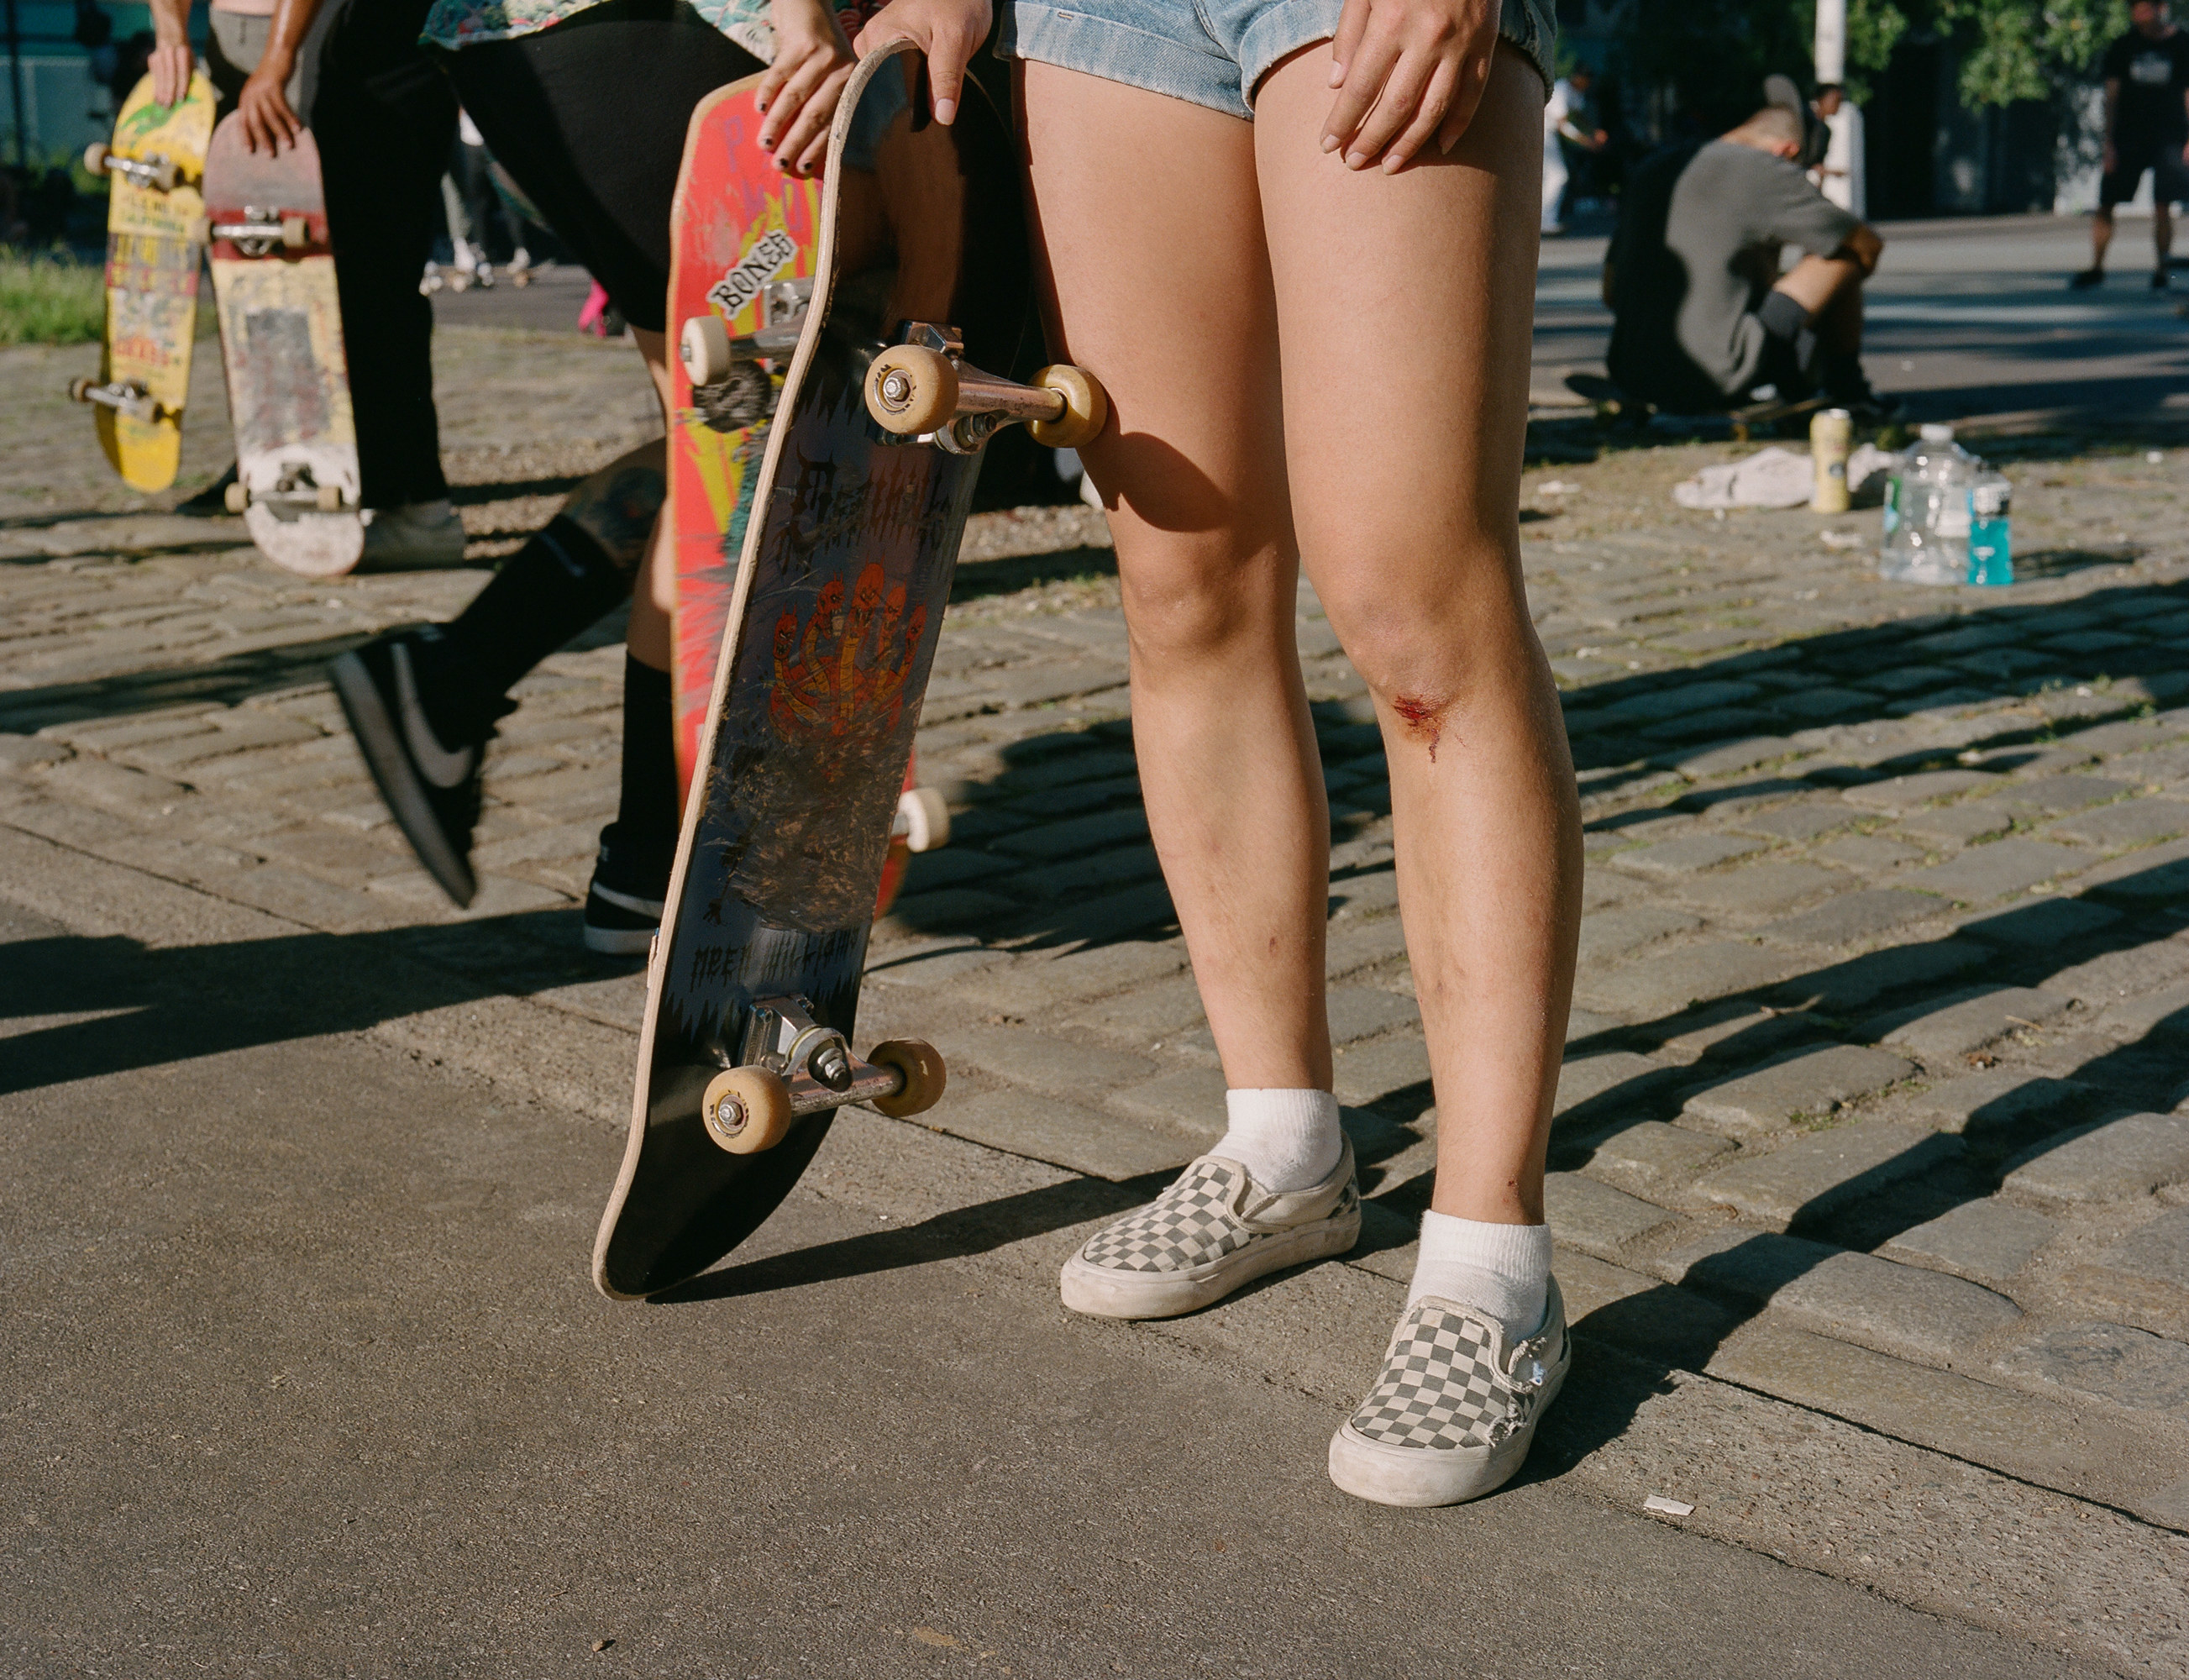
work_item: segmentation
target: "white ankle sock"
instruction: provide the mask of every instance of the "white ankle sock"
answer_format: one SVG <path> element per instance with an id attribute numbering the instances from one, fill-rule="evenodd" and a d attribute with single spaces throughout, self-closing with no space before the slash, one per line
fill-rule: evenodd
<path id="1" fill-rule="evenodd" d="M 1424 1213 L 1418 1259 L 1408 1295 L 1408 1306 L 1427 1295 L 1441 1297 L 1478 1309 L 1500 1321 L 1508 1338 L 1518 1339 L 1534 1333 L 1541 1325 L 1547 1307 L 1553 1245 L 1548 1226 L 1479 1222 L 1431 1212 Z"/>
<path id="2" fill-rule="evenodd" d="M 1329 1176 L 1341 1156 L 1343 1138 L 1338 1100 L 1330 1093 L 1313 1089 L 1236 1089 L 1227 1091 L 1228 1130 L 1208 1152 L 1239 1162 L 1262 1188 L 1281 1191 L 1305 1190 Z"/>

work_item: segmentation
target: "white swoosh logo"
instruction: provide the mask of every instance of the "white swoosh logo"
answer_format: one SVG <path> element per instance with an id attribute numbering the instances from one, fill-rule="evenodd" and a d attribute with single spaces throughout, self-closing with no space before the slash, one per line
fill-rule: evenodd
<path id="1" fill-rule="evenodd" d="M 441 745 L 425 716 L 418 698 L 406 646 L 398 642 L 392 649 L 402 726 L 409 751 L 428 781 L 444 790 L 457 787 L 472 772 L 477 749 L 469 747 L 451 754 Z"/>
<path id="2" fill-rule="evenodd" d="M 602 886 L 596 881 L 590 885 L 589 891 L 610 904 L 638 915 L 650 917 L 659 921 L 664 913 L 665 902 L 645 899 Z"/>

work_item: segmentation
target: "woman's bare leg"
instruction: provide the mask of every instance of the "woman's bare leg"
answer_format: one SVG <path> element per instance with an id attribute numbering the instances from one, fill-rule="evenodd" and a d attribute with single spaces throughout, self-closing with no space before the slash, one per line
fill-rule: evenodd
<path id="1" fill-rule="evenodd" d="M 1252 126 L 1217 112 L 1076 71 L 1020 61 L 1022 118 L 1053 355 L 1089 366 L 1106 384 L 1114 420 L 1081 454 L 1111 515 L 1129 635 L 1134 742 L 1151 826 L 1230 1085 L 1328 1091 L 1332 1076 L 1322 977 L 1329 842 L 1326 804 L 1293 636 L 1298 568 L 1286 488 L 1273 304 L 1257 197 Z"/>
<path id="2" fill-rule="evenodd" d="M 1331 620 L 1374 697 L 1389 759 L 1400 903 L 1439 1099 L 1438 1212 L 1487 1223 L 1541 1224 L 1544 1154 L 1574 972 L 1581 865 L 1575 784 L 1555 687 L 1528 612 L 1519 558 L 1517 500 L 1524 446 L 1539 201 L 1541 81 L 1518 53 L 1501 44 L 1481 107 L 1455 150 L 1394 173 L 1349 171 L 1319 147 L 1330 99 L 1327 44 L 1303 49 L 1265 76 L 1255 104 L 1257 165 L 1277 303 L 1292 505 L 1304 561 Z"/>

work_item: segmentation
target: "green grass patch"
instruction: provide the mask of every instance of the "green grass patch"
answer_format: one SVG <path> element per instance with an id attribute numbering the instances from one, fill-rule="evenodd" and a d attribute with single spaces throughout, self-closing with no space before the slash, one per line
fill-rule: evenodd
<path id="1" fill-rule="evenodd" d="M 98 267 L 0 251 L 0 346 L 98 342 L 104 331 L 105 306 L 102 271 Z"/>

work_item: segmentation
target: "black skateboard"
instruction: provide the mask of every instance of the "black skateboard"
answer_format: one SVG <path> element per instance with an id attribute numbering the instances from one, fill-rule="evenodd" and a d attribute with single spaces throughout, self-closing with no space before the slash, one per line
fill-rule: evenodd
<path id="1" fill-rule="evenodd" d="M 1756 429 L 1817 411 L 1831 400 L 1821 393 L 1796 400 L 1773 399 L 1753 402 L 1723 411 L 1736 439 L 1746 443 Z M 1647 421 L 1653 406 L 1626 393 L 1609 378 L 1582 372 L 1568 373 L 1564 382 L 1568 388 L 1614 417 Z"/>
<path id="2" fill-rule="evenodd" d="M 916 1114 L 942 1096 L 946 1071 L 930 1046 L 903 1040 L 853 1052 L 852 1034 L 871 919 L 983 444 L 999 425 L 1020 419 L 1060 448 L 1092 438 L 1105 419 L 1100 388 L 1075 369 L 1044 370 L 1028 387 L 979 371 L 1010 366 L 1032 321 L 1027 244 L 1012 145 L 993 109 L 970 81 L 953 126 L 931 122 L 921 54 L 896 42 L 861 62 L 834 120 L 812 292 L 766 430 L 766 444 L 661 930 L 651 956 L 631 1131 L 594 1249 L 596 1285 L 614 1298 L 648 1297 L 693 1277 L 741 1243 L 780 1204 L 820 1145 L 838 1106 L 862 1101 L 889 1115 Z M 676 326 L 696 402 L 749 375 L 733 342 L 697 316 Z"/>

